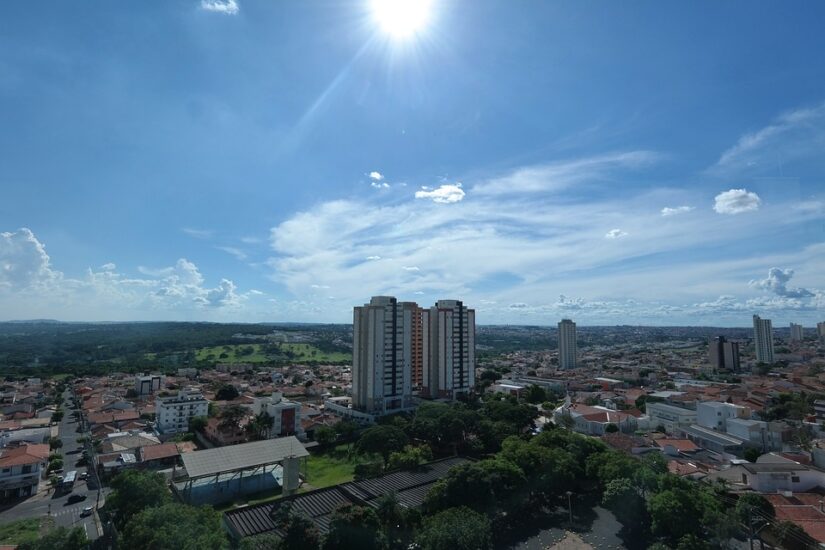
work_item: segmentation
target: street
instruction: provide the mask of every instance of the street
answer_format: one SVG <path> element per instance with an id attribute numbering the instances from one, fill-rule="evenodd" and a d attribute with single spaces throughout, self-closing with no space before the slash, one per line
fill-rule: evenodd
<path id="1" fill-rule="evenodd" d="M 78 479 L 72 492 L 54 490 L 41 492 L 25 500 L 0 508 L 0 523 L 6 523 L 22 519 L 50 516 L 54 519 L 56 526 L 71 527 L 82 527 L 90 541 L 96 539 L 98 535 L 94 513 L 85 517 L 81 517 L 82 508 L 96 505 L 97 497 L 97 489 L 93 475 L 90 471 L 89 480 Z M 58 434 L 63 444 L 61 451 L 64 461 L 63 474 L 76 469 L 78 476 L 87 471 L 86 466 L 77 466 L 77 462 L 82 460 L 83 447 L 76 440 L 85 434 L 77 432 L 78 423 L 73 413 L 74 409 L 71 400 L 71 394 L 68 390 L 64 395 L 64 402 L 69 404 L 64 406 L 65 414 L 59 425 Z M 69 494 L 86 495 L 85 500 L 72 504 L 68 503 Z M 105 488 L 101 500 L 106 493 Z"/>

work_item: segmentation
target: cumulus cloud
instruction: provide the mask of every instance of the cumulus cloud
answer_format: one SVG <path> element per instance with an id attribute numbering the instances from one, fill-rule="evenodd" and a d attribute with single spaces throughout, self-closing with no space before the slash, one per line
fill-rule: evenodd
<path id="1" fill-rule="evenodd" d="M 749 284 L 754 287 L 776 294 L 778 296 L 786 298 L 805 298 L 814 297 L 815 293 L 807 289 L 801 288 L 788 288 L 787 285 L 795 273 L 793 269 L 783 269 L 774 267 L 769 270 L 768 275 L 765 279 L 759 280 L 752 280 Z"/>
<path id="2" fill-rule="evenodd" d="M 103 264 L 100 268 L 101 270 L 106 271 L 112 271 L 116 270 L 116 264 L 110 262 L 110 263 Z"/>
<path id="3" fill-rule="evenodd" d="M 201 0 L 201 9 L 211 12 L 220 13 L 227 15 L 236 15 L 239 11 L 239 6 L 236 0 Z"/>
<path id="4" fill-rule="evenodd" d="M 509 305 L 510 310 L 511 309 L 524 309 L 528 307 L 528 304 L 521 302 L 517 302 L 519 303 L 513 303 Z"/>
<path id="5" fill-rule="evenodd" d="M 436 188 L 432 188 L 424 186 L 420 190 L 415 192 L 415 198 L 420 199 L 430 199 L 434 202 L 443 204 L 459 202 L 465 198 L 465 193 L 460 182 L 455 184 L 443 184 Z"/>
<path id="6" fill-rule="evenodd" d="M 373 171 L 369 173 L 369 177 L 374 181 L 383 181 L 384 177 L 381 173 L 376 171 Z"/>
<path id="7" fill-rule="evenodd" d="M 375 188 L 376 189 L 386 189 L 390 188 L 390 184 L 386 182 L 380 181 L 371 181 L 370 183 L 371 187 Z"/>
<path id="8" fill-rule="evenodd" d="M 28 228 L 22 228 L 14 232 L 6 232 L 0 233 L 0 287 L 6 287 L 14 290 L 47 285 L 59 278 L 60 274 L 52 269 L 50 263 L 50 258 L 46 252 L 45 247 Z"/>
<path id="9" fill-rule="evenodd" d="M 614 228 L 609 231 L 605 234 L 605 238 L 612 239 L 616 239 L 624 237 L 628 235 L 628 233 L 618 228 Z"/>
<path id="10" fill-rule="evenodd" d="M 695 209 L 691 206 L 678 206 L 676 207 L 666 207 L 662 208 L 661 213 L 662 216 L 665 217 L 673 216 L 686 213 Z"/>
<path id="11" fill-rule="evenodd" d="M 731 189 L 716 195 L 713 209 L 720 214 L 738 214 L 758 210 L 761 200 L 756 193 L 747 191 L 746 189 Z"/>

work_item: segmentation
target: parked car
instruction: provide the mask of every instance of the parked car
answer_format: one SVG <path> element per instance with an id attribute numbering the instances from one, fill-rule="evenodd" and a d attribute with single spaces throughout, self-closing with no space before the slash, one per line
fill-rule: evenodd
<path id="1" fill-rule="evenodd" d="M 91 515 L 93 511 L 93 508 L 94 507 L 91 506 L 83 508 L 80 514 L 81 517 L 85 517 Z"/>
<path id="2" fill-rule="evenodd" d="M 79 476 L 80 480 L 84 480 L 88 479 L 89 474 L 87 473 L 89 472 L 82 472 Z"/>
<path id="3" fill-rule="evenodd" d="M 79 494 L 75 493 L 70 495 L 67 500 L 68 503 L 71 504 L 85 500 L 87 498 L 85 494 Z"/>

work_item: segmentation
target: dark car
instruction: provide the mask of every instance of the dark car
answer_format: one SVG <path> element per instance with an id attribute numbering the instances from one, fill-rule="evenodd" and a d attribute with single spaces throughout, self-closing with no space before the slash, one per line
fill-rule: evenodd
<path id="1" fill-rule="evenodd" d="M 67 502 L 70 504 L 83 501 L 87 498 L 85 494 L 73 494 L 68 497 Z"/>

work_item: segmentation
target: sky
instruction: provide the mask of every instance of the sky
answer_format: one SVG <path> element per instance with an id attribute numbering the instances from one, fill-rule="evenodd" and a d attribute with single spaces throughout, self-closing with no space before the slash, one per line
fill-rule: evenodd
<path id="1" fill-rule="evenodd" d="M 429 306 L 438 299 L 460 299 L 476 309 L 478 324 L 554 324 L 563 317 L 588 326 L 622 324 L 748 326 L 754 313 L 774 320 L 774 326 L 825 321 L 825 4 L 817 1 L 784 2 L 655 2 L 433 0 L 420 27 L 402 36 L 382 20 L 375 0 L 165 0 L 130 2 L 7 2 L 0 18 L 0 320 L 49 318 L 70 321 L 125 321 L 129 320 L 351 322 L 353 306 L 385 294 Z"/>

